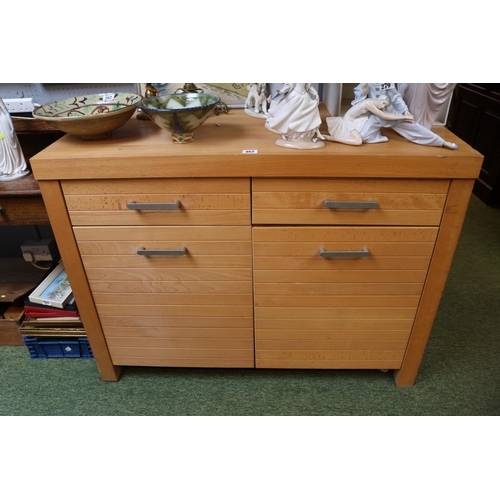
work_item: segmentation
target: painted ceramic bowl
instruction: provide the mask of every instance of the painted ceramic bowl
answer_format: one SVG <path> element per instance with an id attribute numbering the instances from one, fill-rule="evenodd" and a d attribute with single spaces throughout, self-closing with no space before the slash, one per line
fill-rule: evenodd
<path id="1" fill-rule="evenodd" d="M 95 94 L 68 98 L 51 102 L 35 108 L 33 112 L 34 117 L 45 121 L 59 130 L 89 140 L 100 139 L 110 136 L 112 131 L 126 123 L 134 113 L 142 97 L 137 94 L 121 92 Z"/>
<path id="2" fill-rule="evenodd" d="M 179 93 L 143 99 L 138 106 L 153 122 L 161 128 L 170 132 L 173 143 L 187 143 L 193 141 L 193 131 L 201 126 L 210 115 L 221 99 L 215 95 L 204 93 Z"/>

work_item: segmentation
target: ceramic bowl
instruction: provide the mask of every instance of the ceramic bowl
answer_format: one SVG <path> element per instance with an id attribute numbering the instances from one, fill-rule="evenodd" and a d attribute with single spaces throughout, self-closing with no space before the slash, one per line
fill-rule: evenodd
<path id="1" fill-rule="evenodd" d="M 51 102 L 35 108 L 33 112 L 34 117 L 45 121 L 61 131 L 89 140 L 100 139 L 110 136 L 112 131 L 126 123 L 134 113 L 142 97 L 137 94 L 121 92 L 94 94 L 68 98 Z"/>
<path id="2" fill-rule="evenodd" d="M 138 106 L 156 125 L 165 130 L 171 132 L 172 143 L 188 143 L 193 141 L 193 131 L 200 127 L 210 115 L 221 99 L 215 95 L 204 93 L 180 93 L 178 94 L 171 94 L 143 99 Z"/>

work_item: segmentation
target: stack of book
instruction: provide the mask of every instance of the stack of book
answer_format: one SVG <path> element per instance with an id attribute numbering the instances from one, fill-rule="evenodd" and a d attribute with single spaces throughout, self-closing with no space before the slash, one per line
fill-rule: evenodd
<path id="1" fill-rule="evenodd" d="M 69 337 L 86 337 L 85 330 L 78 311 L 74 298 L 62 309 L 57 308 L 50 306 L 46 306 L 31 302 L 29 298 L 25 300 L 24 309 L 25 314 L 23 322 L 19 328 L 19 332 L 28 337 Z"/>

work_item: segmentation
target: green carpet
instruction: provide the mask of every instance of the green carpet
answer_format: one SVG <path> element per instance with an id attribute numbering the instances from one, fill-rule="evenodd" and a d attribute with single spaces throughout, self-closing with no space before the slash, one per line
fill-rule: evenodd
<path id="1" fill-rule="evenodd" d="M 31 360 L 26 347 L 0 347 L 0 415 L 183 415 L 437 415 L 500 415 L 500 207 L 488 207 L 473 195 L 437 316 L 416 382 L 413 387 L 397 388 L 391 374 L 378 371 L 344 370 L 339 371 L 216 369 L 124 368 L 119 383 L 106 383 L 101 381 L 94 361 L 81 359 Z"/>

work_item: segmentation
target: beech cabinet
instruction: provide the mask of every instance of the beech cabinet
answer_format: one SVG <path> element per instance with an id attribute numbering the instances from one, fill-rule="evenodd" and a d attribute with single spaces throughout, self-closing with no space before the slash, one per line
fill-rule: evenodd
<path id="1" fill-rule="evenodd" d="M 460 145 L 457 151 L 415 145 L 387 130 L 388 143 L 354 147 L 329 142 L 322 150 L 297 151 L 275 146 L 276 135 L 241 110 L 233 110 L 225 117 L 210 117 L 198 131 L 194 142 L 186 145 L 171 144 L 166 133 L 152 123 L 133 119 L 106 140 L 89 142 L 66 136 L 32 158 L 32 164 L 102 379 L 118 381 L 121 366 L 342 369 L 347 368 L 393 370 L 397 385 L 413 385 L 440 301 L 482 156 L 443 127 L 437 133 Z"/>

